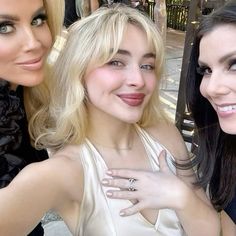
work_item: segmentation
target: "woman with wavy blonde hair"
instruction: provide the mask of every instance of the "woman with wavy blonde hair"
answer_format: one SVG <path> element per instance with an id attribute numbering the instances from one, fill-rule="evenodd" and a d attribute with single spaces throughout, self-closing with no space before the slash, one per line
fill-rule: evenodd
<path id="1" fill-rule="evenodd" d="M 17 233 L 24 234 L 36 224 L 45 211 L 52 209 L 59 213 L 66 223 L 73 235 L 122 236 L 154 236 L 169 235 L 174 236 L 191 235 L 216 235 L 219 231 L 217 214 L 212 208 L 202 190 L 194 189 L 191 184 L 190 171 L 182 173 L 174 167 L 173 162 L 188 157 L 184 143 L 175 126 L 167 120 L 159 100 L 159 88 L 164 56 L 162 39 L 151 20 L 137 10 L 121 5 L 117 5 L 107 8 L 100 8 L 89 16 L 73 24 L 69 29 L 66 43 L 47 78 L 50 94 L 50 102 L 42 107 L 32 118 L 31 133 L 39 148 L 49 148 L 53 154 L 51 159 L 26 167 L 12 183 L 0 193 L 0 234 L 4 235 Z M 116 172 L 118 168 L 133 169 L 151 172 L 150 178 L 155 175 L 158 187 L 150 186 L 154 198 L 159 199 L 154 207 L 147 206 L 138 213 L 127 217 L 127 211 L 119 211 L 123 208 L 142 203 L 143 191 L 142 181 L 136 176 L 121 178 L 105 178 Z M 129 194 L 129 200 L 120 199 L 112 200 L 113 192 L 107 190 L 107 184 L 114 181 L 120 185 L 116 192 Z M 8 226 L 13 214 L 15 223 L 13 228 Z M 21 214 L 24 220 L 19 220 Z M 114 167 L 113 171 L 107 170 Z"/>
<path id="2" fill-rule="evenodd" d="M 0 84 L 0 188 L 6 187 L 24 166 L 33 162 L 38 162 L 47 158 L 47 153 L 44 151 L 38 152 L 31 146 L 28 131 L 28 119 L 45 101 L 47 90 L 43 82 L 47 56 L 57 35 L 61 32 L 64 10 L 64 0 L 38 0 L 34 1 L 30 0 L 24 0 L 20 1 L 16 0 L 0 0 Z M 39 225 L 29 234 L 33 236 L 43 235 L 43 228 Z M 43 84 L 36 88 L 39 83 Z"/>

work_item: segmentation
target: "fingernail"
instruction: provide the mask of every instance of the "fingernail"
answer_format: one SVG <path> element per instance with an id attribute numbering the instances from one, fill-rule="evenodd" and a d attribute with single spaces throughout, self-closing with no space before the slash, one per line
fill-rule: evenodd
<path id="1" fill-rule="evenodd" d="M 125 216 L 125 213 L 121 211 L 119 214 L 121 216 Z"/>
<path id="2" fill-rule="evenodd" d="M 108 181 L 106 180 L 102 180 L 102 184 L 107 185 L 108 183 Z"/>
<path id="3" fill-rule="evenodd" d="M 112 171 L 109 170 L 105 172 L 107 173 L 105 174 L 112 175 Z"/>
<path id="4" fill-rule="evenodd" d="M 112 193 L 110 192 L 108 192 L 105 194 L 109 197 L 113 196 L 112 195 Z"/>

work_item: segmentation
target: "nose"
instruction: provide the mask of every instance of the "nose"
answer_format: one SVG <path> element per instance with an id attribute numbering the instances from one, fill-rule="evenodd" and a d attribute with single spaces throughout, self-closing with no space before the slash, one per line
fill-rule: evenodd
<path id="1" fill-rule="evenodd" d="M 29 51 L 34 50 L 40 48 L 41 44 L 38 38 L 37 37 L 37 36 L 31 27 L 27 27 L 22 31 L 23 35 L 24 41 L 22 41 L 24 45 L 23 47 L 25 51 Z"/>
<path id="2" fill-rule="evenodd" d="M 129 73 L 127 82 L 129 86 L 131 86 L 139 88 L 143 87 L 145 83 L 142 71 L 140 67 L 139 66 L 135 66 L 127 73 Z"/>
<path id="3" fill-rule="evenodd" d="M 227 75 L 223 73 L 216 72 L 212 72 L 210 78 L 206 78 L 207 82 L 206 83 L 206 87 L 205 89 L 207 94 L 212 97 L 215 97 L 229 93 L 230 89 L 230 88 L 227 84 Z"/>

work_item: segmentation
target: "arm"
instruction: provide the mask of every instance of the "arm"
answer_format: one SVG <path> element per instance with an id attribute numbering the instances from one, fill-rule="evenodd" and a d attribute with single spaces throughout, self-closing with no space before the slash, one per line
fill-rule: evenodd
<path id="1" fill-rule="evenodd" d="M 159 156 L 160 171 L 156 172 L 146 171 L 137 171 L 121 169 L 111 170 L 108 174 L 117 179 L 105 179 L 105 186 L 120 187 L 123 191 L 111 190 L 108 191 L 108 196 L 112 198 L 119 198 L 139 201 L 138 203 L 127 209 L 122 209 L 122 215 L 130 215 L 147 208 L 154 208 L 158 209 L 167 208 L 171 208 L 175 210 L 188 236 L 210 235 L 215 236 L 219 235 L 220 227 L 219 219 L 217 213 L 211 205 L 202 189 L 194 188 L 192 184 L 194 177 L 192 170 L 184 171 L 177 170 L 177 176 L 172 173 L 167 164 L 163 154 Z M 170 127 L 165 127 L 165 132 L 156 138 L 170 150 L 173 156 L 177 157 L 177 161 L 182 157 L 188 157 L 187 152 L 183 141 L 178 132 L 175 128 Z M 135 178 L 136 180 L 133 186 L 138 191 L 126 191 L 129 185 L 128 178 Z"/>
<path id="2" fill-rule="evenodd" d="M 0 235 L 12 236 L 19 235 L 27 235 L 37 224 L 41 219 L 45 212 L 56 207 L 56 206 L 61 204 L 65 196 L 64 190 L 60 182 L 60 178 L 57 178 L 58 174 L 55 172 L 57 164 L 54 160 L 46 160 L 48 161 L 30 165 L 23 169 L 11 183 L 9 186 L 0 190 Z"/>
<path id="3" fill-rule="evenodd" d="M 188 235 L 214 235 L 220 235 L 220 222 L 219 215 L 213 207 L 202 188 L 194 186 L 193 184 L 196 180 L 195 175 L 192 169 L 186 170 L 182 170 L 177 168 L 177 175 L 181 181 L 185 184 L 186 187 L 182 197 L 183 201 L 182 208 L 176 211 L 177 214 L 184 228 Z M 172 143 L 168 142 L 169 148 L 171 152 L 178 162 L 189 159 L 189 155 L 187 151 L 186 146 L 179 132 L 175 126 L 172 127 L 170 132 L 172 137 Z"/>

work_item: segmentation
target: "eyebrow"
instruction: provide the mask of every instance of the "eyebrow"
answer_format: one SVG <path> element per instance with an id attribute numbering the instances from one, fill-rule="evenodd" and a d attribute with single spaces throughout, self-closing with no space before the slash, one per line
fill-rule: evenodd
<path id="1" fill-rule="evenodd" d="M 8 20 L 13 21 L 17 21 L 20 19 L 16 16 L 5 14 L 0 14 L 0 19 Z"/>
<path id="2" fill-rule="evenodd" d="M 130 56 L 131 56 L 131 53 L 129 51 L 121 49 L 120 48 L 117 52 L 117 54 L 125 55 Z M 142 56 L 145 58 L 156 58 L 156 55 L 153 53 L 147 53 Z"/>
<path id="3" fill-rule="evenodd" d="M 19 21 L 19 17 L 14 15 L 4 14 L 0 14 L 0 19 L 4 20 L 15 21 Z M 36 18 L 34 17 L 41 13 L 44 13 L 45 11 L 45 9 L 43 5 L 42 7 L 41 7 L 37 10 L 36 11 L 33 15 L 32 18 Z"/>
<path id="4" fill-rule="evenodd" d="M 221 63 L 234 56 L 236 56 L 236 51 L 234 51 L 232 52 L 227 54 L 219 59 L 220 64 Z"/>
<path id="5" fill-rule="evenodd" d="M 218 60 L 219 63 L 222 63 L 230 58 L 234 56 L 236 56 L 236 51 L 232 51 L 234 52 L 231 52 L 225 55 Z M 206 65 L 208 64 L 203 62 L 199 60 L 198 59 L 198 64 L 201 65 Z"/>

